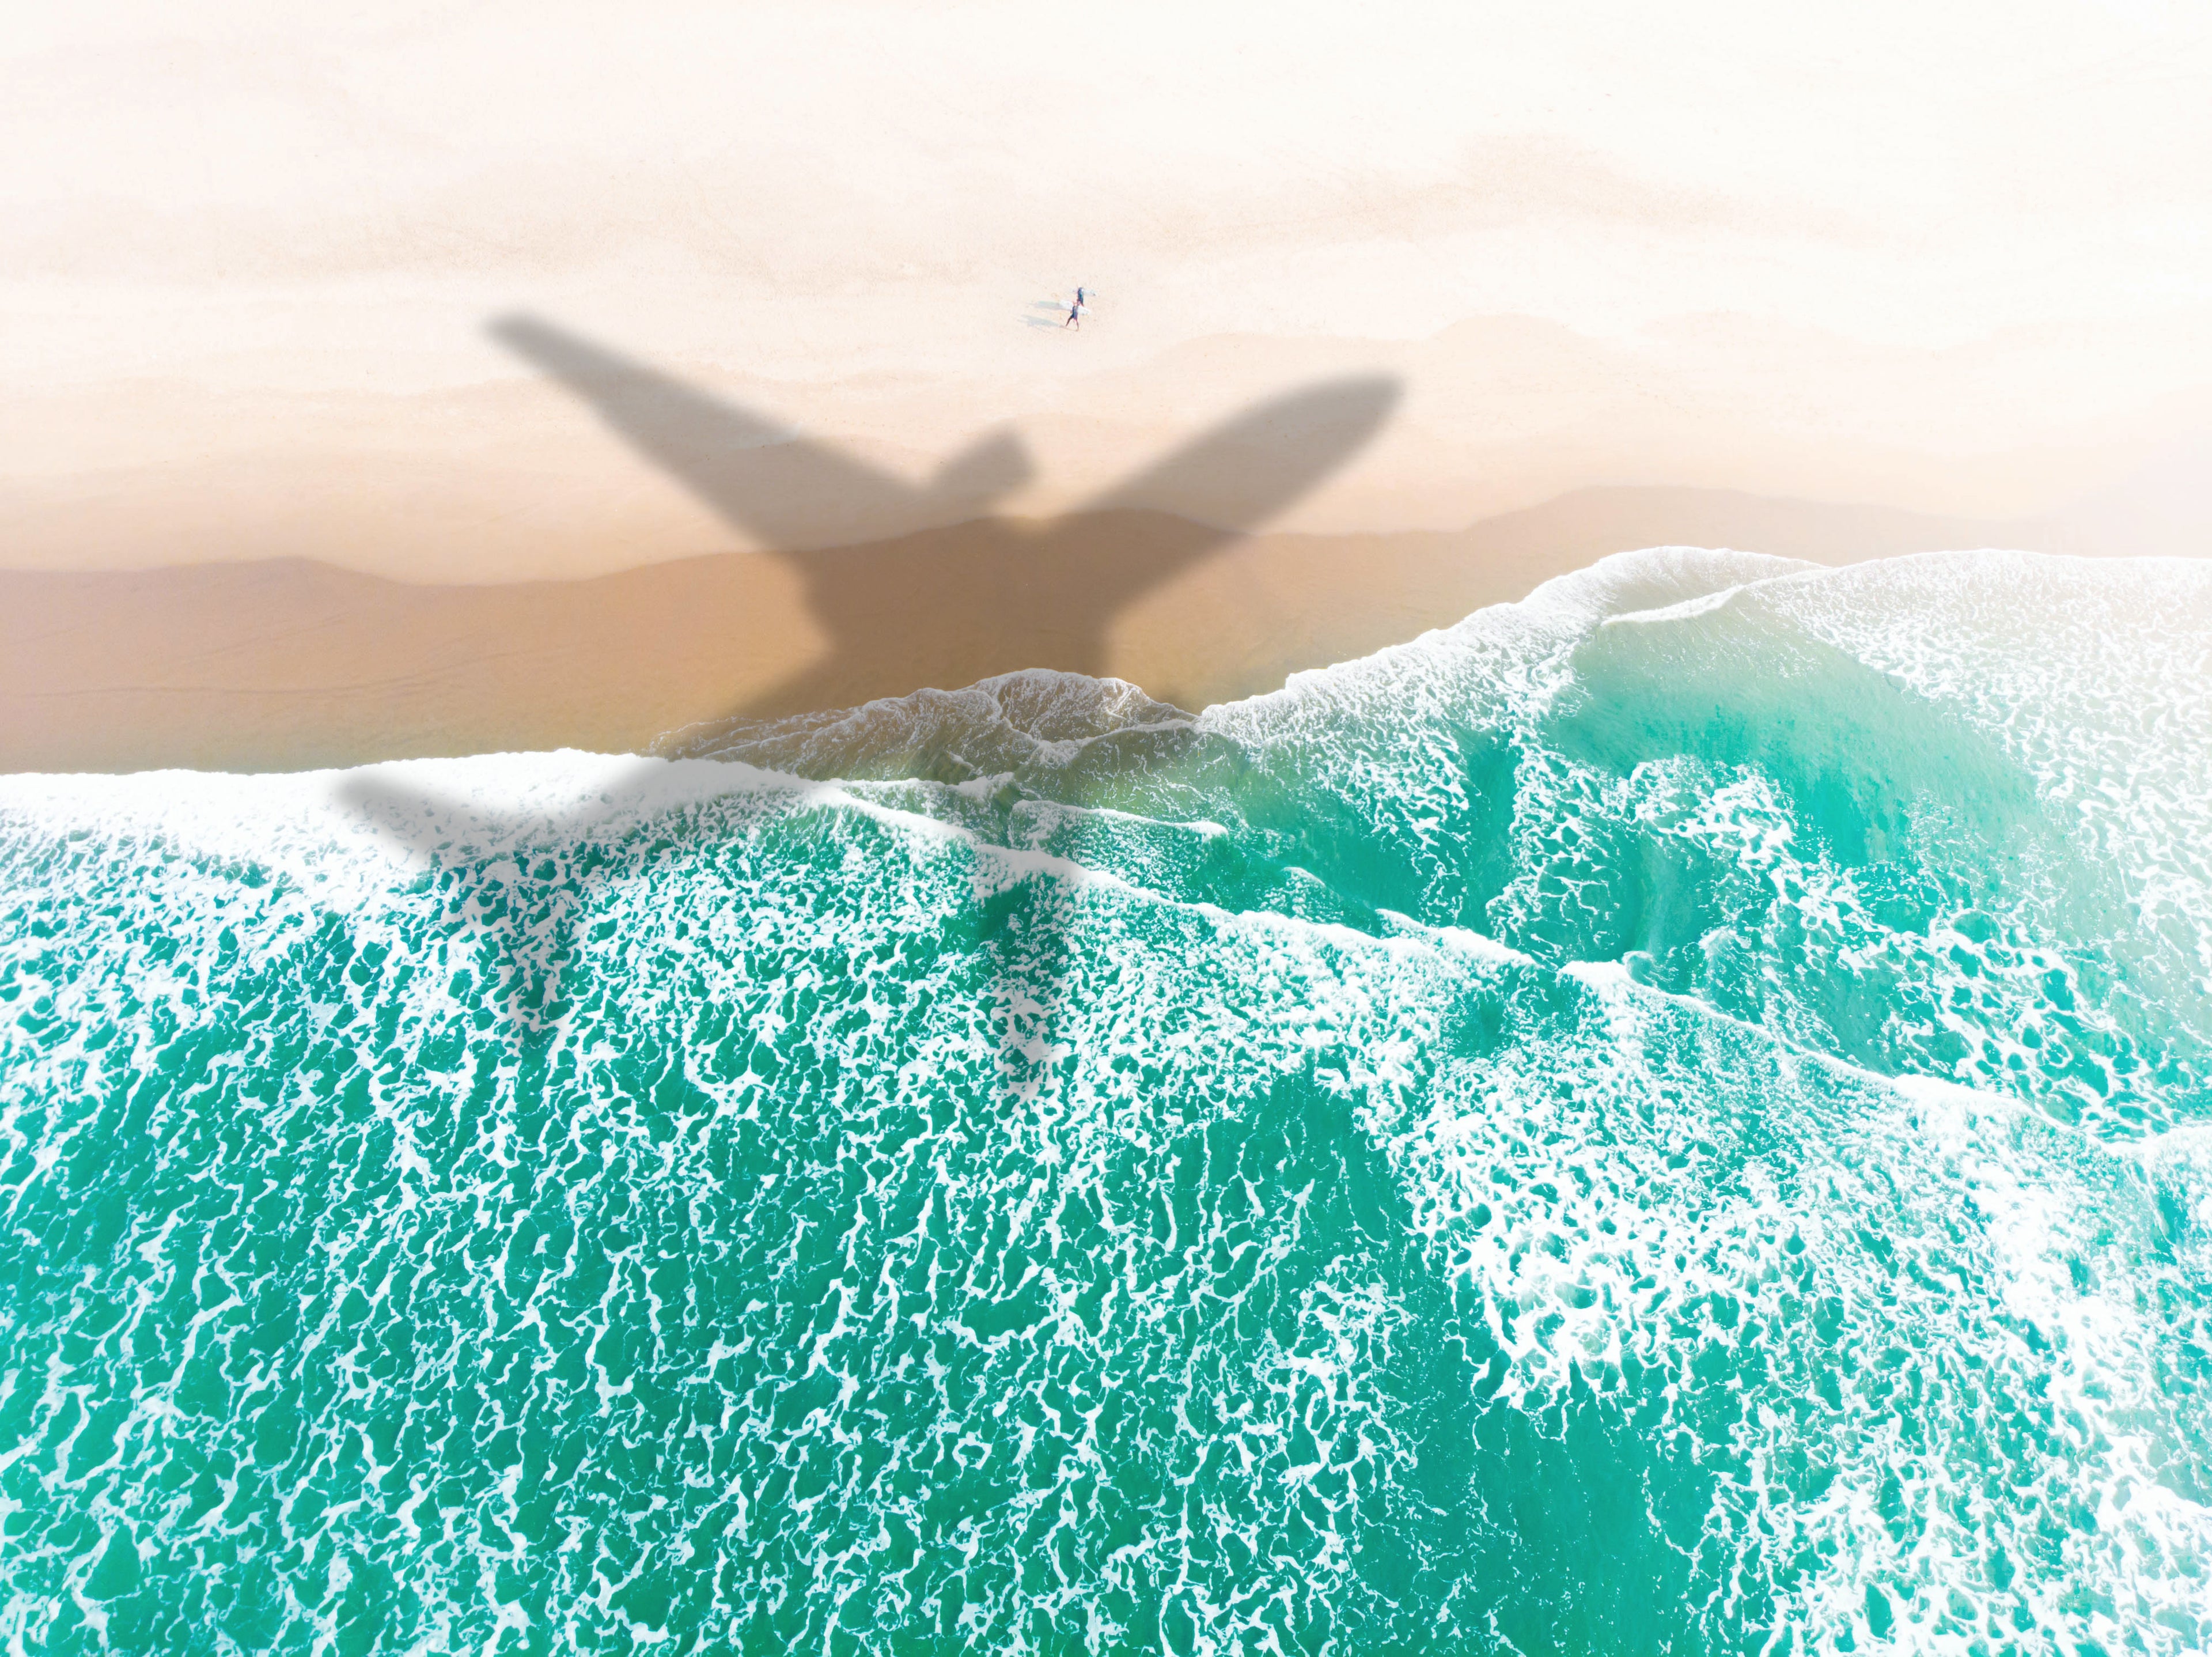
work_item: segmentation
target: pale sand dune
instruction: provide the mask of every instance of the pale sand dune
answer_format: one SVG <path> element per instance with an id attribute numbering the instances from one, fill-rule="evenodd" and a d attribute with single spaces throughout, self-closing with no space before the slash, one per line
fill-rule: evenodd
<path id="1" fill-rule="evenodd" d="M 1218 542 L 1213 533 L 1164 515 L 1129 510 L 1060 521 L 985 521 L 860 546 L 777 557 L 740 552 L 655 564 L 586 581 L 456 587 L 400 583 L 301 561 L 84 574 L 0 572 L 0 770 L 289 769 L 411 756 L 562 746 L 630 752 L 693 722 L 832 707 L 1036 665 L 1113 674 L 1188 708 L 1274 688 L 1291 672 L 1349 658 L 1452 622 L 1611 551 L 1651 544 L 1723 545 L 1832 561 L 1989 544 L 2071 551 L 2126 551 L 2087 517 L 1996 523 L 1692 489 L 1588 490 L 1458 531 L 1335 536 L 1261 534 L 1231 541 L 1129 601 L 1128 566 Z M 1032 549 L 1054 546 L 1053 568 L 1035 568 Z"/>

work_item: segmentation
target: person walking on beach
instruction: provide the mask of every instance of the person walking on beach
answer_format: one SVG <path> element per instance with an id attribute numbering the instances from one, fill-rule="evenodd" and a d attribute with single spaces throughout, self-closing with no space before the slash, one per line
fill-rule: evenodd
<path id="1" fill-rule="evenodd" d="M 1063 323 L 1063 328 L 1073 326 L 1080 332 L 1080 320 L 1085 308 L 1086 295 L 1085 289 L 1079 286 L 1069 313 Z"/>

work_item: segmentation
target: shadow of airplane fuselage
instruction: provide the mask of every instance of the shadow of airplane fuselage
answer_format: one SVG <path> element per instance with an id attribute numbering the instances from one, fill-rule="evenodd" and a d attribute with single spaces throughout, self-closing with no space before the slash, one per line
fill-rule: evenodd
<path id="1" fill-rule="evenodd" d="M 808 608 L 830 644 L 817 664 L 755 696 L 714 724 L 723 729 L 925 690 L 957 688 L 1020 669 L 1045 668 L 1096 677 L 1105 672 L 1109 626 L 1135 600 L 1279 513 L 1343 464 L 1373 436 L 1397 400 L 1397 382 L 1378 375 L 1331 380 L 1271 399 L 1212 429 L 1073 515 L 1039 524 L 990 515 L 993 505 L 1030 479 L 1030 460 L 1018 438 L 1003 432 L 974 445 L 919 486 L 535 318 L 511 315 L 491 325 L 493 336 L 580 397 L 619 437 L 799 575 Z M 429 862 L 454 888 L 453 921 L 501 935 L 512 963 L 507 1012 L 518 1033 L 543 1036 L 557 1024 L 574 893 L 527 903 L 508 875 L 532 864 L 527 850 L 591 833 L 594 821 L 477 824 L 481 832 L 455 832 L 468 812 L 364 772 L 349 778 L 340 794 Z M 1154 530 L 1137 542 L 1098 529 L 1147 508 L 1196 496 L 1224 504 L 1231 527 L 1152 514 Z M 826 520 L 851 525 L 856 534 L 950 524 L 941 533 L 898 544 L 802 551 Z"/>

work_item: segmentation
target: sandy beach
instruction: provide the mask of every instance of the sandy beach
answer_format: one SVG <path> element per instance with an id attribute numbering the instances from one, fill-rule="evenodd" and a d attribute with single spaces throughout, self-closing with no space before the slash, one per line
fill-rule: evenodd
<path id="1" fill-rule="evenodd" d="M 1865 0 L 1861 5 L 927 0 L 77 1 L 12 9 L 0 39 L 0 1653 L 2212 1653 L 2212 8 L 2197 0 Z"/>
<path id="2" fill-rule="evenodd" d="M 695 722 L 832 708 L 1037 665 L 1115 675 L 1189 709 L 1275 689 L 1290 673 L 1358 656 L 1528 593 L 1548 577 L 1626 547 L 1677 544 L 1729 546 L 1830 562 L 1985 545 L 2108 556 L 2182 530 L 2107 511 L 1984 521 L 1701 490 L 1591 489 L 1452 532 L 1224 537 L 1183 518 L 1137 509 L 1043 521 L 984 521 L 850 547 L 781 556 L 737 551 L 653 564 L 592 578 L 459 586 L 406 583 L 301 560 L 174 566 L 136 572 L 0 572 L 0 770 L 125 770 L 178 766 L 242 771 L 336 766 L 390 758 L 562 747 L 637 752 Z M 1166 566 L 1157 583 L 1130 597 L 1129 570 Z"/>
<path id="3" fill-rule="evenodd" d="M 1418 634 L 1615 550 L 1717 544 L 1830 561 L 1965 545 L 2195 557 L 2212 544 L 2203 477 L 2212 420 L 2212 123 L 2194 89 L 2212 52 L 2201 21 L 2154 9 L 1885 14 L 1813 52 L 1799 31 L 1748 9 L 1688 29 L 1622 9 L 1574 31 L 1441 7 L 1352 39 L 1322 10 L 1211 15 L 1139 6 L 1067 43 L 1016 8 L 653 9 L 631 30 L 502 4 L 367 21 L 277 21 L 241 7 L 152 26 L 116 5 L 43 20 L 0 60 L 4 417 L 0 436 L 0 768 L 283 767 L 528 746 L 634 749 L 694 720 L 833 705 L 1026 666 L 1112 673 L 1193 707 Z M 1079 281 L 1096 295 L 1081 330 L 1060 326 Z"/>

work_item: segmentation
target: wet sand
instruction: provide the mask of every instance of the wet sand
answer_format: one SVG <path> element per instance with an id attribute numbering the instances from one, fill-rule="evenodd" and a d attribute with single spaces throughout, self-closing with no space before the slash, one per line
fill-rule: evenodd
<path id="1" fill-rule="evenodd" d="M 563 746 L 630 752 L 693 722 L 842 706 L 1032 666 L 1115 675 L 1188 709 L 1274 689 L 1291 673 L 1349 659 L 1525 594 L 1546 579 L 1627 547 L 1667 544 L 1728 545 L 1835 563 L 1901 552 L 1993 545 L 2105 552 L 2091 527 L 2060 517 L 2000 523 L 1689 489 L 1590 489 L 1455 531 L 1364 535 L 1259 534 L 1230 539 L 1171 514 L 1130 510 L 1048 521 L 994 518 L 815 553 L 732 552 L 649 565 L 586 580 L 463 586 L 405 583 L 296 559 L 91 573 L 0 572 L 0 770 L 293 769 L 412 757 Z"/>

